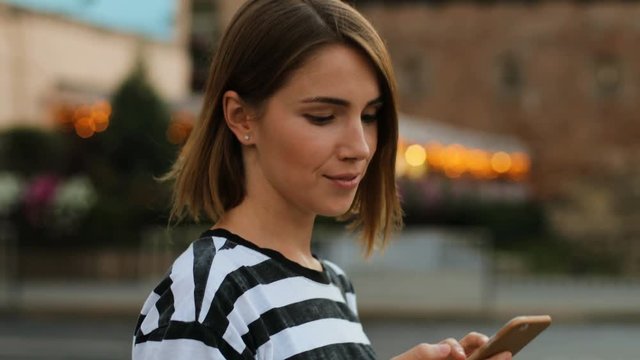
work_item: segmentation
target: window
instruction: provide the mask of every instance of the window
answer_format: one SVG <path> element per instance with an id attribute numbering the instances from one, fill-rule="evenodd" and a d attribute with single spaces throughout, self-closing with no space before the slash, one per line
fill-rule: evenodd
<path id="1" fill-rule="evenodd" d="M 430 79 L 427 61 L 423 54 L 412 54 L 398 61 L 398 81 L 401 92 L 406 98 L 417 100 L 421 99 L 428 94 L 430 86 Z"/>
<path id="2" fill-rule="evenodd" d="M 507 96 L 517 96 L 521 95 L 525 82 L 521 65 L 519 60 L 513 52 L 506 52 L 498 57 L 497 62 L 497 85 L 501 94 Z"/>
<path id="3" fill-rule="evenodd" d="M 610 97 L 618 95 L 622 87 L 622 71 L 620 62 L 618 58 L 612 55 L 597 55 L 594 61 L 594 78 L 596 95 L 603 97 Z"/>

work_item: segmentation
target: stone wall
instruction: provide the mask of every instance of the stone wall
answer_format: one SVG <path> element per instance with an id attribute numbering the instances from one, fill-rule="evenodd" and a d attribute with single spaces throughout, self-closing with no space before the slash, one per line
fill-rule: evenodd
<path id="1" fill-rule="evenodd" d="M 548 205 L 551 224 L 561 234 L 578 242 L 594 244 L 620 256 L 628 271 L 640 273 L 640 226 L 640 121 L 640 21 L 640 4 L 631 2 L 541 2 L 536 4 L 504 4 L 484 5 L 464 3 L 436 6 L 416 4 L 380 5 L 363 5 L 359 8 L 369 18 L 388 44 L 394 61 L 401 91 L 401 110 L 409 114 L 436 119 L 460 126 L 517 136 L 530 146 L 533 163 L 532 183 L 537 197 Z"/>

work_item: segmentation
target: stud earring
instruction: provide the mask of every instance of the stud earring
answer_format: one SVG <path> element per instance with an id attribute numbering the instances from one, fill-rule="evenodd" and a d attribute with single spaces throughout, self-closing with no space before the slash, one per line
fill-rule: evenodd
<path id="1" fill-rule="evenodd" d="M 246 134 L 244 136 L 244 140 L 246 141 L 250 140 L 250 135 Z"/>

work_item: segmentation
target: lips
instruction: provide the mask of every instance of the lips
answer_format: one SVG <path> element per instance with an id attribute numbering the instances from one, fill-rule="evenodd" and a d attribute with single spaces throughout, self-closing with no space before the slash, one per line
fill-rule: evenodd
<path id="1" fill-rule="evenodd" d="M 359 183 L 360 179 L 360 175 L 357 173 L 344 173 L 346 174 L 327 175 L 323 176 L 328 179 L 336 186 L 340 188 L 348 189 L 352 189 L 356 187 Z"/>

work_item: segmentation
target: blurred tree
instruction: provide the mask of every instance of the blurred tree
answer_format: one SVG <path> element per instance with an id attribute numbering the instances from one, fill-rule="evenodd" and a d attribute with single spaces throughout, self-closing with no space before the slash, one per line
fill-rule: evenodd
<path id="1" fill-rule="evenodd" d="M 36 200 L 44 199 L 49 201 L 32 201 L 33 213 L 39 216 L 37 226 L 23 218 L 22 213 L 16 213 L 14 222 L 19 226 L 20 246 L 39 246 L 72 247 L 134 246 L 139 243 L 141 234 L 148 226 L 165 225 L 170 189 L 164 184 L 158 183 L 154 177 L 160 175 L 169 169 L 177 149 L 166 140 L 166 133 L 169 122 L 169 111 L 161 98 L 147 81 L 144 66 L 139 62 L 130 74 L 114 93 L 111 104 L 112 111 L 108 128 L 87 138 L 78 137 L 72 128 L 54 132 L 35 129 L 14 129 L 7 132 L 0 138 L 0 167 L 26 178 L 34 178 L 27 189 L 32 189 Z M 46 215 L 50 213 L 50 203 L 57 199 L 59 187 L 70 177 L 86 177 L 95 194 L 95 199 L 80 223 L 71 228 L 56 227 Z"/>
<path id="2" fill-rule="evenodd" d="M 63 167 L 68 151 L 67 145 L 63 137 L 56 133 L 33 127 L 16 127 L 4 131 L 0 136 L 0 169 L 12 172 L 22 177 L 30 177 L 40 173 L 51 172 L 59 172 Z"/>
<path id="3" fill-rule="evenodd" d="M 169 112 L 163 101 L 148 82 L 143 65 L 139 62 L 115 92 L 112 99 L 110 124 L 104 132 L 96 133 L 88 138 L 81 138 L 71 129 L 52 131 L 35 128 L 14 128 L 0 133 L 0 170 L 25 182 L 16 210 L 7 215 L 18 231 L 20 247 L 52 246 L 58 249 L 68 246 L 97 247 L 117 245 L 134 246 L 139 243 L 142 233 L 148 226 L 165 225 L 170 191 L 167 185 L 159 183 L 155 178 L 168 170 L 178 148 L 165 138 L 169 122 Z M 84 206 L 79 223 L 55 222 L 55 215 L 65 215 L 73 207 L 64 202 L 65 189 L 75 190 L 66 192 L 68 199 L 74 200 L 78 189 L 67 186 L 69 179 L 80 179 L 72 184 L 86 184 L 91 196 L 90 206 Z M 56 213 L 56 204 L 63 207 Z"/>
<path id="4" fill-rule="evenodd" d="M 138 63 L 133 71 L 114 94 L 112 101 L 112 116 L 108 130 L 96 137 L 101 144 L 108 158 L 110 167 L 119 172 L 126 173 L 141 173 L 158 174 L 165 171 L 171 163 L 174 148 L 166 139 L 166 132 L 170 117 L 169 112 L 162 100 L 146 79 L 145 70 L 142 63 Z"/>
<path id="5" fill-rule="evenodd" d="M 81 155 L 82 167 L 87 171 L 96 187 L 99 199 L 92 216 L 86 224 L 86 231 L 92 233 L 96 242 L 111 244 L 116 243 L 133 245 L 138 243 L 141 231 L 148 226 L 165 222 L 168 203 L 169 192 L 166 184 L 160 184 L 154 178 L 168 170 L 178 149 L 167 141 L 166 136 L 170 115 L 166 105 L 147 80 L 144 65 L 139 62 L 132 72 L 115 92 L 112 99 L 112 113 L 108 129 L 88 139 L 75 139 L 76 145 L 83 150 L 74 152 Z"/>

